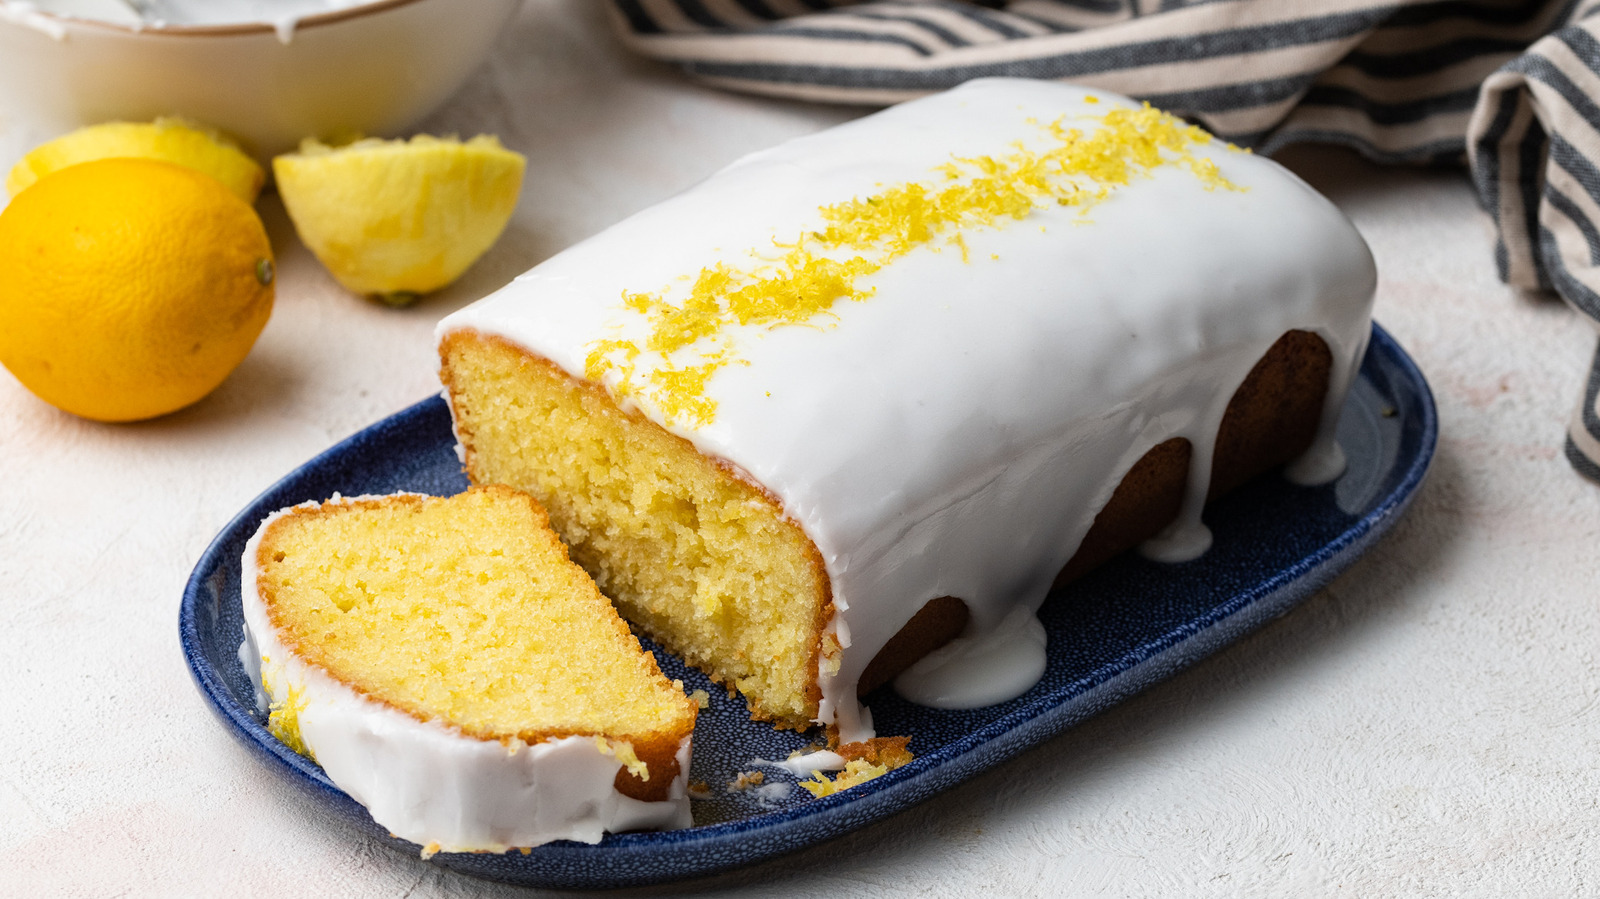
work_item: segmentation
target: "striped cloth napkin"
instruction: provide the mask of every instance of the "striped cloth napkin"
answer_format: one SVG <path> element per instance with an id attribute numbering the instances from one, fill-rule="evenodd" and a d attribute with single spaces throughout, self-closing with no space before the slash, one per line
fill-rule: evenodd
<path id="1" fill-rule="evenodd" d="M 626 44 L 716 85 L 747 92 L 828 102 L 885 104 L 950 87 L 975 77 L 997 75 L 1070 80 L 1127 94 L 1196 120 L 1218 135 L 1266 154 L 1301 140 L 1350 145 L 1372 159 L 1397 163 L 1468 162 L 1477 191 L 1497 227 L 1496 259 L 1502 279 L 1519 288 L 1554 291 L 1593 321 L 1600 322 L 1600 15 L 1600 0 L 888 0 L 610 0 L 613 19 Z M 1598 349 L 1582 402 L 1569 430 L 1565 453 L 1579 473 L 1600 482 L 1600 355 Z"/>

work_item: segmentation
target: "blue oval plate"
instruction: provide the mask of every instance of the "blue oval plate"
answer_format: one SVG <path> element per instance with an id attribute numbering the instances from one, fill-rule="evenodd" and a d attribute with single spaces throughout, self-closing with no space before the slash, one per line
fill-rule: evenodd
<path id="1" fill-rule="evenodd" d="M 1421 483 L 1435 447 L 1438 426 L 1431 394 L 1419 370 L 1388 334 L 1374 325 L 1372 342 L 1340 420 L 1339 437 L 1349 459 L 1349 470 L 1333 485 L 1305 489 L 1268 475 L 1208 507 L 1205 518 L 1216 536 L 1213 548 L 1197 562 L 1173 565 L 1151 563 L 1129 553 L 1051 597 L 1039 614 L 1048 632 L 1048 667 L 1042 681 L 1019 699 L 976 711 L 939 711 L 908 704 L 885 688 L 866 697 L 881 735 L 910 735 L 915 761 L 866 784 L 817 800 L 781 771 L 766 768 L 766 790 L 732 791 L 726 786 L 755 759 L 784 759 L 809 739 L 749 721 L 743 703 L 647 641 L 668 677 L 709 692 L 712 704 L 698 719 L 691 779 L 709 784 L 711 798 L 693 802 L 695 827 L 679 831 L 607 835 L 597 846 L 559 841 L 522 854 L 438 854 L 431 862 L 485 879 L 552 888 L 616 888 L 703 876 L 773 858 L 827 840 L 904 810 L 1051 737 L 1216 650 L 1285 611 L 1330 581 L 1393 525 Z M 434 397 L 347 438 L 286 477 L 245 508 L 209 546 L 187 583 L 180 612 L 181 641 L 192 677 L 230 732 L 274 770 L 372 838 L 415 856 L 420 847 L 391 836 L 310 761 L 286 749 L 267 732 L 237 654 L 241 638 L 240 561 L 244 545 L 266 515 L 279 508 L 332 495 L 381 494 L 406 490 L 447 496 L 465 489 L 445 403 Z"/>

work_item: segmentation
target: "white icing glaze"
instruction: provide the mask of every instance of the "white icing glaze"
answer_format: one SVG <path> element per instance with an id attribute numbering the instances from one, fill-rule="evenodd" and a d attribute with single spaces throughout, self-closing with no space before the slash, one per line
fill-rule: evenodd
<path id="1" fill-rule="evenodd" d="M 688 827 L 691 821 L 686 785 L 691 743 L 687 738 L 676 753 L 680 771 L 665 802 L 645 802 L 618 793 L 613 782 L 622 765 L 614 755 L 603 753 L 594 737 L 575 736 L 532 744 L 515 741 L 510 745 L 469 737 L 439 722 L 426 722 L 365 696 L 289 652 L 278 638 L 256 587 L 256 556 L 262 532 L 288 508 L 268 517 L 246 546 L 242 561 L 241 597 L 246 628 L 240 654 L 264 712 L 268 700 L 261 670 L 266 665 L 274 692 L 294 692 L 304 703 L 298 714 L 300 735 L 332 782 L 368 809 L 374 820 L 398 836 L 423 845 L 437 844 L 441 851 L 500 851 L 565 839 L 595 844 L 606 831 Z"/>
<path id="2" fill-rule="evenodd" d="M 1269 161 L 1214 145 L 1195 149 L 1246 191 L 1207 190 L 1190 171 L 1164 165 L 1092 209 L 1085 223 L 1074 209 L 1040 205 L 1025 221 L 963 232 L 972 255 L 917 249 L 860 282 L 877 290 L 866 302 L 839 302 L 833 326 L 732 330 L 743 366 L 728 366 L 710 380 L 706 393 L 718 403 L 714 422 L 696 429 L 672 423 L 647 398 L 622 400 L 710 455 L 730 461 L 778 496 L 824 557 L 837 610 L 829 629 L 845 648 L 837 675 L 822 675 L 818 724 L 838 724 L 842 741 L 872 736 L 855 688 L 862 669 L 927 600 L 951 594 L 968 603 L 973 637 L 992 632 L 1019 608 L 1034 612 L 1122 476 L 1149 448 L 1180 435 L 1192 444 L 1191 479 L 1176 533 L 1196 543 L 1215 435 L 1229 397 L 1267 348 L 1288 329 L 1310 330 L 1326 340 L 1335 360 L 1319 446 L 1325 446 L 1367 339 L 1375 273 L 1367 246 L 1340 212 L 1293 175 Z M 641 317 L 620 310 L 622 292 L 678 290 L 701 268 L 819 227 L 819 208 L 910 181 L 933 182 L 935 168 L 955 157 L 1005 153 L 1015 143 L 1041 140 L 1038 121 L 1080 125 L 1126 99 L 1055 83 L 986 78 L 743 158 L 689 191 L 638 214 L 536 266 L 499 292 L 444 319 L 439 335 L 466 328 L 508 339 L 581 378 L 591 342 L 603 337 L 643 338 Z"/>
<path id="3" fill-rule="evenodd" d="M 751 759 L 751 765 L 778 768 L 800 778 L 808 777 L 818 771 L 836 771 L 845 769 L 846 760 L 837 753 L 825 749 L 814 752 L 798 755 L 784 761 L 774 761 L 757 758 Z"/>
<path id="4" fill-rule="evenodd" d="M 789 794 L 793 791 L 794 784 L 783 782 L 774 782 L 754 788 L 751 792 L 759 805 L 770 808 L 776 807 L 788 798 Z"/>
<path id="5" fill-rule="evenodd" d="M 1155 536 L 1143 542 L 1139 547 L 1140 554 L 1152 560 L 1171 564 L 1191 561 L 1200 557 L 1209 549 L 1213 541 L 1213 534 L 1197 517 L 1181 516 Z"/>
<path id="6" fill-rule="evenodd" d="M 901 696 L 915 703 L 940 709 L 971 709 L 990 705 L 1019 696 L 1038 682 L 1046 668 L 1046 631 L 1030 606 L 1019 604 L 1010 611 L 995 628 L 970 635 L 963 635 L 918 661 L 895 679 L 894 687 Z"/>
<path id="7" fill-rule="evenodd" d="M 151 27 L 268 24 L 273 26 L 281 42 L 289 43 L 295 27 L 302 19 L 319 14 L 361 6 L 374 0 L 0 0 L 0 18 L 18 18 L 29 13 L 100 21 L 137 28 Z M 49 23 L 49 16 L 35 16 L 27 24 Z"/>
<path id="8" fill-rule="evenodd" d="M 1291 482 L 1305 486 L 1315 486 L 1331 482 L 1339 477 L 1345 470 L 1347 462 L 1344 452 L 1337 442 L 1331 438 L 1320 439 L 1299 458 L 1285 468 L 1284 475 Z M 1329 435 L 1333 434 L 1331 428 L 1326 426 Z"/>

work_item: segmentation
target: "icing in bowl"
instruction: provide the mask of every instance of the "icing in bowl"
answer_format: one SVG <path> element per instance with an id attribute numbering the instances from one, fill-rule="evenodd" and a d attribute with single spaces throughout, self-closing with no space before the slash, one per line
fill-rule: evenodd
<path id="1" fill-rule="evenodd" d="M 191 0 L 135 0 L 144 17 L 122 0 L 0 0 L 0 115 L 18 130 L 11 136 L 33 144 L 84 125 L 116 120 L 141 121 L 175 115 L 206 123 L 240 140 L 250 152 L 263 159 L 295 147 L 302 138 L 356 132 L 381 136 L 401 132 L 444 103 L 480 65 L 518 5 L 517 0 L 392 0 L 354 5 L 348 0 L 231 0 L 213 5 Z M 0 152 L 19 155 L 28 147 L 7 145 Z"/>

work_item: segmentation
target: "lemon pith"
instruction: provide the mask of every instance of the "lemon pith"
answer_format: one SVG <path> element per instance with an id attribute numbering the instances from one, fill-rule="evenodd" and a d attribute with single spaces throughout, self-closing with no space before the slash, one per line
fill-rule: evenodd
<path id="1" fill-rule="evenodd" d="M 209 128 L 182 119 L 164 118 L 150 123 L 114 122 L 81 128 L 34 148 L 10 170 L 6 180 L 7 192 L 14 197 L 43 177 L 73 165 L 105 158 L 142 158 L 162 160 L 195 169 L 216 179 L 246 203 L 253 203 L 264 183 L 265 173 L 262 167 L 236 146 Z"/>
<path id="2" fill-rule="evenodd" d="M 39 398 L 78 416 L 105 421 L 130 421 L 158 416 L 193 403 L 212 391 L 244 359 L 269 317 L 274 297 L 272 255 L 266 232 L 254 210 L 212 178 L 178 165 L 154 160 L 118 158 L 84 163 L 53 173 L 17 196 L 0 216 L 0 362 Z"/>
<path id="3" fill-rule="evenodd" d="M 480 136 L 465 142 L 420 135 L 407 141 L 362 140 L 336 148 L 308 139 L 297 152 L 279 156 L 272 161 L 279 192 L 303 242 L 344 287 L 358 294 L 425 294 L 450 284 L 493 245 L 508 222 L 517 202 L 525 161 L 521 155 L 505 149 L 494 136 Z"/>

